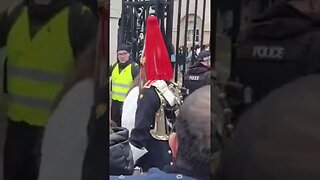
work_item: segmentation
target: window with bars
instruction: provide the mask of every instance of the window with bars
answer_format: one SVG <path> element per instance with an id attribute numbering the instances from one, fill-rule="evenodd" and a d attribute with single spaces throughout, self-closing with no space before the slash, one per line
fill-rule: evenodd
<path id="1" fill-rule="evenodd" d="M 199 33 L 199 29 L 196 29 L 195 37 L 195 41 L 198 42 L 199 42 L 199 38 L 200 34 Z"/>
<path id="2" fill-rule="evenodd" d="M 193 29 L 189 29 L 187 32 L 187 41 L 192 42 L 193 40 L 193 36 L 194 30 Z M 199 42 L 200 40 L 200 33 L 199 29 L 196 29 L 195 36 L 195 42 Z"/>
<path id="3" fill-rule="evenodd" d="M 192 41 L 193 37 L 193 29 L 190 30 L 190 28 L 187 32 L 187 41 Z"/>
<path id="4" fill-rule="evenodd" d="M 187 40 L 188 42 L 192 42 L 193 41 L 194 27 L 194 21 L 189 21 L 188 25 L 187 36 Z M 196 27 L 195 34 L 195 42 L 199 43 L 200 39 L 200 31 L 198 27 Z"/>

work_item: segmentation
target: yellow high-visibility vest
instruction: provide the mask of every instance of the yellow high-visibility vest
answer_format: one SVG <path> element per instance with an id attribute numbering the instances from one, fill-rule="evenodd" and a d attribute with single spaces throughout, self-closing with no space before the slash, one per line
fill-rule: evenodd
<path id="1" fill-rule="evenodd" d="M 119 74 L 119 65 L 117 64 L 113 70 L 112 73 L 111 77 L 112 85 L 112 99 L 115 100 L 122 102 L 124 101 L 127 93 L 133 81 L 132 72 L 131 71 L 132 64 L 130 64 L 124 69 Z"/>
<path id="2" fill-rule="evenodd" d="M 70 75 L 74 68 L 74 61 L 72 48 L 70 43 L 68 30 L 69 6 L 56 15 L 45 25 L 41 28 L 33 38 L 30 37 L 29 19 L 26 7 L 13 25 L 8 35 L 6 48 L 8 61 L 7 66 L 7 75 L 8 105 L 8 117 L 14 121 L 23 121 L 31 125 L 38 126 L 44 126 L 47 122 L 51 114 L 51 108 L 56 97 L 62 89 L 65 82 Z"/>

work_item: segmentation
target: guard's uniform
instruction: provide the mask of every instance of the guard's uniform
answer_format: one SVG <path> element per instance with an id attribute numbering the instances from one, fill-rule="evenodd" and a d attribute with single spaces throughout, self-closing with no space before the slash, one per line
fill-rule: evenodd
<path id="1" fill-rule="evenodd" d="M 168 142 L 173 125 L 177 115 L 177 111 L 181 104 L 181 94 L 176 84 L 170 82 L 173 78 L 173 72 L 165 44 L 162 36 L 157 17 L 153 16 L 149 16 L 146 21 L 146 32 L 144 51 L 142 58 L 141 80 L 146 82 L 140 93 L 138 98 L 135 122 L 135 128 L 131 130 L 131 135 L 129 139 L 134 161 L 136 165 L 141 167 L 145 173 L 151 166 L 163 169 L 165 165 L 169 165 L 171 160 L 171 153 Z"/>
<path id="2" fill-rule="evenodd" d="M 168 101 L 162 99 L 157 92 L 157 87 L 153 86 L 156 81 L 148 81 L 142 90 L 139 96 L 137 109 L 136 114 L 135 128 L 131 131 L 130 142 L 135 148 L 141 149 L 145 149 L 146 154 L 136 161 L 136 165 L 140 167 L 145 171 L 152 167 L 156 167 L 160 169 L 164 168 L 164 166 L 169 165 L 172 159 L 170 148 L 167 139 L 160 140 L 155 138 L 150 131 L 155 128 L 155 122 L 160 122 L 162 117 L 156 118 L 162 115 L 169 117 L 162 120 L 168 120 L 172 115 L 166 108 L 162 108 L 163 105 L 170 107 L 169 103 L 165 103 Z M 135 151 L 133 150 L 134 159 L 136 160 Z M 163 110 L 166 112 L 163 114 L 159 114 Z M 165 84 L 166 82 L 159 80 Z M 159 124 L 157 128 L 161 128 Z M 176 97 L 179 99 L 179 97 L 175 96 Z"/>

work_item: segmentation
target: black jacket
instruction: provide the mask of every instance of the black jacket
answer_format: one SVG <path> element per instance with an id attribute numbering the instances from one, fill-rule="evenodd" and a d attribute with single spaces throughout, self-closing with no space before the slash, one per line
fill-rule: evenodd
<path id="1" fill-rule="evenodd" d="M 129 132 L 127 129 L 123 128 L 115 128 L 113 129 L 114 133 L 110 134 L 109 147 L 109 168 L 110 166 L 109 174 L 112 175 L 129 175 L 133 174 L 134 165 L 133 162 L 133 158 L 130 146 L 129 147 L 129 142 L 128 138 L 129 136 Z"/>
<path id="2" fill-rule="evenodd" d="M 250 86 L 253 91 L 252 99 L 254 103 L 261 100 L 264 97 L 272 90 L 281 86 L 301 76 L 308 74 L 320 73 L 320 52 L 318 48 L 320 44 L 320 38 L 319 21 L 303 12 L 296 9 L 287 3 L 281 3 L 269 9 L 257 18 L 253 20 L 252 26 L 241 33 L 237 47 L 236 57 L 232 71 L 236 75 L 235 79 L 239 79 L 246 86 Z"/>
<path id="3" fill-rule="evenodd" d="M 210 84 L 211 82 L 211 77 L 210 68 L 206 66 L 199 62 L 189 68 L 189 69 L 184 76 L 184 84 L 185 86 L 189 91 L 188 95 L 189 94 L 190 94 L 199 88 Z"/>

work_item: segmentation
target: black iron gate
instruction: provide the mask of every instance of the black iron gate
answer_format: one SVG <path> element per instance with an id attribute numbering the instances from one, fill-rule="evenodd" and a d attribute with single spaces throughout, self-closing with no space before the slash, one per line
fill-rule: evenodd
<path id="1" fill-rule="evenodd" d="M 159 20 L 161 30 L 171 59 L 175 74 L 175 82 L 178 82 L 179 74 L 184 75 L 188 56 L 189 54 L 190 64 L 193 64 L 197 57 L 197 49 L 192 47 L 204 48 L 204 41 L 205 21 L 207 17 L 206 13 L 210 11 L 208 4 L 211 0 L 134 0 L 122 0 L 122 10 L 121 19 L 119 20 L 118 43 L 124 42 L 132 44 L 132 58 L 139 64 L 144 43 L 145 27 L 145 21 L 147 17 L 152 14 L 156 15 Z M 201 20 L 200 27 L 196 24 Z M 174 36 L 173 34 L 173 29 L 176 28 Z M 177 11 L 176 18 L 174 15 L 176 10 Z M 182 23 L 184 23 L 184 27 L 181 27 Z M 198 8 L 202 5 L 202 9 Z M 175 26 L 173 26 L 176 21 Z"/>
<path id="2" fill-rule="evenodd" d="M 173 9 L 172 4 L 172 0 L 122 0 L 122 10 L 121 19 L 119 20 L 118 43 L 124 42 L 132 44 L 132 57 L 139 65 L 144 42 L 145 28 L 145 21 L 148 16 L 152 14 L 156 15 L 158 17 L 162 33 L 166 44 L 169 51 L 169 43 L 172 37 L 172 15 Z"/>
<path id="3" fill-rule="evenodd" d="M 198 49 L 202 50 L 207 47 L 204 46 L 210 46 L 209 43 L 205 45 L 204 41 L 205 33 L 205 24 L 207 16 L 206 13 L 210 11 L 210 6 L 207 5 L 207 3 L 210 3 L 210 0 L 176 0 L 174 4 L 174 9 L 178 11 L 176 19 L 176 35 L 174 38 L 176 39 L 175 44 L 175 64 L 174 68 L 175 76 L 175 82 L 177 82 L 179 77 L 179 72 L 180 70 L 182 77 L 181 79 L 183 83 L 183 74 L 185 73 L 187 64 L 192 65 L 196 61 L 197 57 Z M 184 27 L 180 25 L 184 22 Z M 210 40 L 210 35 L 206 38 Z M 181 6 L 185 3 L 185 7 Z M 199 8 L 201 4 L 203 8 Z M 181 13 L 184 9 L 184 14 Z M 200 25 L 197 24 L 200 20 Z M 185 16 L 182 18 L 181 16 Z M 182 39 L 179 37 L 183 37 Z"/>

